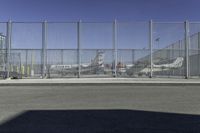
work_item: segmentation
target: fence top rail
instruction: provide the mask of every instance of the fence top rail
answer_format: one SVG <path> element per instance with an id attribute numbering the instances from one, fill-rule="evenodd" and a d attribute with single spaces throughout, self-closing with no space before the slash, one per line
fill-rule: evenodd
<path id="1" fill-rule="evenodd" d="M 115 20 L 111 21 L 84 21 L 80 20 L 82 21 L 10 21 L 13 23 L 26 23 L 24 24 L 29 23 L 41 23 L 45 22 L 50 23 L 62 23 L 60 24 L 65 23 L 79 23 L 77 22 L 86 23 L 113 23 L 114 21 Z M 116 22 L 123 23 L 146 23 L 150 21 L 118 21 Z M 6 23 L 9 21 L 1 21 L 0 23 Z"/>
<path id="2" fill-rule="evenodd" d="M 147 51 L 151 49 L 120 49 L 122 48 L 118 49 L 117 50 L 121 51 L 119 50 L 133 51 Z M 152 49 L 155 50 L 183 50 L 186 48 L 163 48 L 161 49 Z M 11 51 L 14 50 L 13 51 L 17 50 L 15 51 L 20 50 L 18 51 L 22 50 L 26 50 L 27 51 L 32 50 L 36 50 L 40 51 L 43 49 L 34 49 L 20 48 L 19 49 L 17 48 L 13 49 L 11 49 Z M 79 49 L 46 49 L 48 51 L 59 50 L 63 51 L 61 50 L 72 50 L 76 51 Z M 84 51 L 85 50 L 91 51 L 90 50 L 92 51 L 93 50 L 110 50 L 111 51 L 115 49 L 103 49 L 99 48 L 101 49 L 80 49 Z M 191 50 L 200 50 L 200 49 L 192 48 L 188 49 Z M 1 49 L 2 51 L 6 51 L 6 49 Z"/>
<path id="3" fill-rule="evenodd" d="M 200 24 L 200 21 L 189 21 L 190 24 Z"/>
<path id="4" fill-rule="evenodd" d="M 116 20 L 110 21 L 85 21 L 83 20 L 79 21 L 81 20 L 73 21 L 50 21 L 46 20 L 42 21 L 17 21 L 13 20 L 13 21 L 11 20 L 12 23 L 41 23 L 45 22 L 50 23 L 79 23 L 77 22 L 86 23 L 112 23 Z M 117 20 L 118 23 L 146 23 L 150 21 L 149 19 L 149 21 L 141 20 L 129 20 L 131 21 L 125 20 Z M 162 24 L 168 24 L 172 23 L 170 24 L 179 23 L 183 23 L 186 21 L 159 21 L 153 20 L 152 22 L 156 24 L 156 23 L 160 24 L 164 23 Z M 195 23 L 199 24 L 200 22 L 200 21 L 189 21 L 187 22 L 192 23 L 196 24 Z M 0 21 L 0 23 L 6 23 L 10 21 L 8 21 Z"/>
<path id="5" fill-rule="evenodd" d="M 111 48 L 90 48 L 92 49 L 88 48 L 83 48 L 80 50 L 115 50 Z M 14 48 L 10 50 L 43 50 L 41 49 L 43 48 L 39 49 L 40 48 L 35 49 L 21 48 Z M 59 49 L 60 48 L 56 49 L 52 49 L 50 48 L 45 50 L 79 50 L 76 48 L 71 48 L 67 49 L 69 48 Z M 117 49 L 120 50 L 150 50 L 148 49 L 135 49 L 131 48 L 133 49 L 129 48 L 123 48 L 125 49 L 122 48 Z M 3 49 L 1 50 L 5 50 L 7 49 Z"/>

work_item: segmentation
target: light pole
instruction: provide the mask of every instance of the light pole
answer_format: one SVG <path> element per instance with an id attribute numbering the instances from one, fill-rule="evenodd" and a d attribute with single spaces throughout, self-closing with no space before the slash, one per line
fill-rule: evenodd
<path id="1" fill-rule="evenodd" d="M 158 43 L 157 44 L 159 50 L 159 47 L 160 37 L 159 37 L 154 40 Z"/>
<path id="2" fill-rule="evenodd" d="M 160 42 L 160 37 L 157 37 L 155 40 L 156 43 L 157 41 L 157 48 L 158 54 L 157 55 L 158 57 L 156 58 L 161 58 L 161 51 L 159 46 Z"/>

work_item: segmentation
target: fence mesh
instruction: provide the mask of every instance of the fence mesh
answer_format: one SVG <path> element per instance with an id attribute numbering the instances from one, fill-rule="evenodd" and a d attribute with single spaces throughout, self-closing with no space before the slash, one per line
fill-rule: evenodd
<path id="1" fill-rule="evenodd" d="M 13 53 L 13 52 L 9 54 L 4 51 L 1 51 L 0 54 L 0 77 L 3 78 L 7 78 L 7 76 L 11 77 L 12 78 L 22 78 L 22 77 L 24 74 L 24 67 L 21 66 L 21 58 L 20 53 Z"/>
<path id="2" fill-rule="evenodd" d="M 154 27 L 153 32 L 153 75 L 159 77 L 164 77 L 179 76 L 183 77 L 185 74 L 185 66 L 184 68 L 185 60 L 185 45 L 184 40 L 185 32 L 184 23 L 156 23 L 152 26 Z"/>
<path id="3" fill-rule="evenodd" d="M 12 23 L 11 42 L 11 50 L 9 61 L 6 53 L 7 33 L 7 23 L 0 23 L 0 69 L 2 77 L 4 76 L 7 71 L 14 72 L 25 78 L 41 78 L 43 75 L 43 69 L 47 77 L 52 78 L 78 77 L 80 64 L 80 71 L 81 77 L 113 77 L 116 71 L 117 77 L 124 77 L 128 78 L 139 77 L 150 77 L 151 59 L 149 42 L 150 36 L 150 26 L 149 22 L 118 22 L 114 26 L 114 22 L 94 23 L 86 22 L 76 23 L 78 22 L 66 23 L 47 22 L 45 31 L 42 22 L 34 23 L 14 22 Z M 152 55 L 153 59 L 152 65 L 153 77 L 184 77 L 186 74 L 186 59 L 185 24 L 182 22 L 153 22 L 152 33 L 153 51 Z M 200 23 L 196 22 L 190 22 L 189 27 L 189 77 L 200 77 Z M 47 47 L 43 54 L 42 43 L 46 41 Z M 80 52 L 80 63 L 78 59 L 79 50 Z"/>

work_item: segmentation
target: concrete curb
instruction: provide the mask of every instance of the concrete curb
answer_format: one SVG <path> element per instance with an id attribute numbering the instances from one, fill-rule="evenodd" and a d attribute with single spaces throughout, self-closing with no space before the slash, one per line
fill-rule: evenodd
<path id="1" fill-rule="evenodd" d="M 0 86 L 200 86 L 200 83 L 2 83 L 4 84 L 0 84 Z"/>
<path id="2" fill-rule="evenodd" d="M 136 79 L 116 78 L 96 78 L 98 79 L 92 78 L 94 79 L 88 78 L 85 78 L 81 79 L 30 79 L 10 80 L 0 80 L 0 86 L 109 86 L 107 85 L 114 86 L 157 86 L 200 86 L 200 80 L 198 79 L 192 79 L 188 80 L 184 79 Z"/>

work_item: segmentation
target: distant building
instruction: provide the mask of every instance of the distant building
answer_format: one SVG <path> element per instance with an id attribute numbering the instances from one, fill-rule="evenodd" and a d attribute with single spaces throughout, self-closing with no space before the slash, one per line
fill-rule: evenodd
<path id="1" fill-rule="evenodd" d="M 1 32 L 0 35 L 0 47 L 1 51 L 3 49 L 5 49 L 5 44 L 6 36 L 4 36 Z"/>

